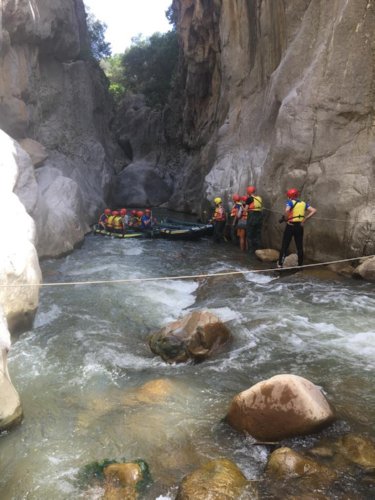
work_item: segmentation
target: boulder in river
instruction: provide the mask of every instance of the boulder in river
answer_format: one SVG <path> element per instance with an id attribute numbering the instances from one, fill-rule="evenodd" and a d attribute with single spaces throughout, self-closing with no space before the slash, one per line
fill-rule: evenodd
<path id="1" fill-rule="evenodd" d="M 354 277 L 361 278 L 368 281 L 375 281 L 375 257 L 373 257 L 363 261 L 355 270 L 353 274 Z"/>
<path id="2" fill-rule="evenodd" d="M 176 500 L 197 500 L 218 499 L 225 499 L 227 500 L 240 498 L 243 491 L 248 482 L 246 478 L 240 470 L 234 463 L 227 459 L 216 459 L 208 462 L 191 473 L 184 477 L 177 494 Z M 253 493 L 245 498 L 253 499 L 258 498 L 255 489 Z"/>
<path id="3" fill-rule="evenodd" d="M 231 334 L 229 330 L 216 315 L 207 311 L 195 311 L 182 318 L 167 325 L 160 330 L 152 334 L 149 338 L 149 344 L 153 353 L 161 356 L 163 360 L 169 363 L 174 363 L 185 362 L 189 360 L 200 361 L 206 359 L 226 345 L 231 339 Z"/>
<path id="4" fill-rule="evenodd" d="M 279 252 L 277 250 L 269 248 L 270 249 L 259 249 L 255 251 L 255 254 L 257 258 L 263 262 L 275 262 L 277 261 L 279 256 Z"/>
<path id="5" fill-rule="evenodd" d="M 247 390 L 240 393 L 232 399 L 226 420 L 231 426 L 240 431 L 246 432 L 258 440 L 267 441 L 275 441 L 299 435 L 305 435 L 318 430 L 332 422 L 335 418 L 333 409 L 319 388 L 305 378 L 290 374 L 282 374 L 258 383 Z"/>

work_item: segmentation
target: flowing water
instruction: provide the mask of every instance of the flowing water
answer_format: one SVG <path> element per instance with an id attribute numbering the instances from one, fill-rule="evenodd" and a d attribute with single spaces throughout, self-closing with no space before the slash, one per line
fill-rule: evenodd
<path id="1" fill-rule="evenodd" d="M 52 499 L 96 498 L 95 493 L 82 493 L 76 479 L 79 468 L 94 460 L 126 458 L 130 460 L 142 458 L 149 464 L 154 482 L 143 498 L 174 498 L 178 484 L 183 476 L 208 459 L 226 457 L 234 461 L 249 479 L 260 479 L 269 453 L 266 446 L 254 446 L 254 441 L 233 431 L 222 420 L 234 395 L 260 381 L 281 373 L 291 373 L 305 377 L 321 387 L 336 409 L 339 419 L 324 432 L 324 436 L 338 436 L 350 431 L 375 438 L 375 403 L 374 380 L 375 348 L 375 293 L 373 284 L 332 276 L 327 277 L 325 272 L 301 272 L 291 275 L 272 273 L 248 273 L 249 269 L 262 266 L 229 244 L 214 245 L 208 238 L 195 242 L 156 240 L 120 240 L 89 235 L 82 247 L 63 259 L 43 261 L 44 282 L 129 279 L 149 277 L 167 277 L 241 270 L 247 274 L 212 278 L 184 279 L 113 284 L 80 285 L 43 288 L 33 330 L 23 334 L 13 344 L 9 359 L 10 374 L 23 403 L 24 417 L 22 425 L 0 437 L 0 499 Z M 168 365 L 149 351 L 147 335 L 183 314 L 196 309 L 209 309 L 225 321 L 233 334 L 234 340 L 228 351 L 200 364 Z M 373 482 L 353 485 L 359 478 L 347 477 L 348 491 L 357 490 L 357 495 L 344 498 L 374 498 Z M 164 380 L 163 390 L 153 399 L 141 386 L 153 380 Z M 312 445 L 313 437 L 294 439 L 294 447 Z"/>

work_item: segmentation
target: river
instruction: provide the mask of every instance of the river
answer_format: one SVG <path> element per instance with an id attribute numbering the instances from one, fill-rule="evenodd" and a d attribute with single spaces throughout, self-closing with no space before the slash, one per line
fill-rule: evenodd
<path id="1" fill-rule="evenodd" d="M 95 498 L 94 493 L 87 497 L 78 487 L 76 475 L 80 467 L 94 460 L 126 458 L 130 460 L 140 458 L 148 462 L 154 482 L 145 495 L 147 499 L 172 499 L 183 476 L 200 463 L 212 458 L 228 457 L 239 466 L 248 479 L 260 479 L 269 452 L 266 447 L 253 445 L 253 439 L 238 434 L 222 422 L 231 399 L 239 392 L 276 374 L 291 373 L 305 377 L 322 388 L 338 414 L 338 419 L 324 434 L 335 436 L 351 431 L 375 437 L 375 402 L 374 379 L 375 349 L 375 293 L 373 284 L 316 271 L 291 274 L 248 272 L 265 266 L 243 254 L 231 244 L 214 245 L 208 237 L 195 242 L 132 239 L 121 240 L 89 235 L 82 246 L 67 257 L 42 262 L 43 279 L 46 283 L 184 276 L 242 270 L 245 274 L 207 278 L 50 287 L 42 287 L 39 308 L 33 329 L 15 339 L 9 356 L 10 374 L 23 402 L 24 416 L 23 424 L 0 437 L 0 488 L 2 500 Z M 226 322 L 235 337 L 227 351 L 201 364 L 167 365 L 149 351 L 147 336 L 180 315 L 196 309 L 209 309 Z M 138 397 L 137 388 L 154 379 L 166 380 L 172 394 L 161 401 L 149 401 Z M 357 498 L 373 498 L 371 486 L 359 486 Z M 294 439 L 294 445 L 302 447 L 314 438 Z"/>

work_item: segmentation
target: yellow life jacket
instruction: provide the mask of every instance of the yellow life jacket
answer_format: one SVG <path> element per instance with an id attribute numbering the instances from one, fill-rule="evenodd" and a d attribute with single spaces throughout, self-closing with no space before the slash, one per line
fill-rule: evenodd
<path id="1" fill-rule="evenodd" d="M 249 210 L 252 211 L 261 211 L 262 209 L 262 198 L 259 196 L 252 195 L 253 201 L 249 206 Z"/>
<path id="2" fill-rule="evenodd" d="M 114 216 L 112 215 L 110 215 L 107 220 L 106 225 L 109 228 L 113 228 L 114 220 Z"/>
<path id="3" fill-rule="evenodd" d="M 123 228 L 122 220 L 121 216 L 115 216 L 113 220 L 113 228 L 116 230 L 118 230 Z"/>
<path id="4" fill-rule="evenodd" d="M 298 200 L 291 200 L 293 204 L 293 208 L 288 212 L 288 217 L 287 222 L 303 222 L 305 218 L 306 204 L 306 202 Z"/>

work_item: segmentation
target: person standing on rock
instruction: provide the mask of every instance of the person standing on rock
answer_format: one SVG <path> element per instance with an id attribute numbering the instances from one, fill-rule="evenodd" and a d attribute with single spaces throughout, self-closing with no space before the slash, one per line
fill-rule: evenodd
<path id="1" fill-rule="evenodd" d="M 213 240 L 215 243 L 219 243 L 224 240 L 224 231 L 226 223 L 226 214 L 222 204 L 222 200 L 219 196 L 214 199 L 215 207 L 212 219 L 213 225 Z"/>
<path id="2" fill-rule="evenodd" d="M 254 254 L 257 249 L 261 248 L 261 236 L 263 216 L 263 205 L 261 196 L 256 194 L 256 188 L 253 186 L 248 186 L 247 191 L 248 197 L 246 201 L 248 213 L 247 218 L 246 233 L 248 254 Z"/>
<path id="3" fill-rule="evenodd" d="M 297 189 L 293 188 L 288 190 L 286 194 L 288 198 L 284 214 L 280 221 L 281 222 L 286 222 L 286 225 L 283 236 L 282 244 L 277 265 L 278 268 L 282 268 L 292 237 L 294 239 L 296 245 L 298 260 L 298 266 L 303 266 L 303 245 L 304 223 L 315 214 L 317 210 L 308 203 L 299 199 L 299 193 Z"/>

